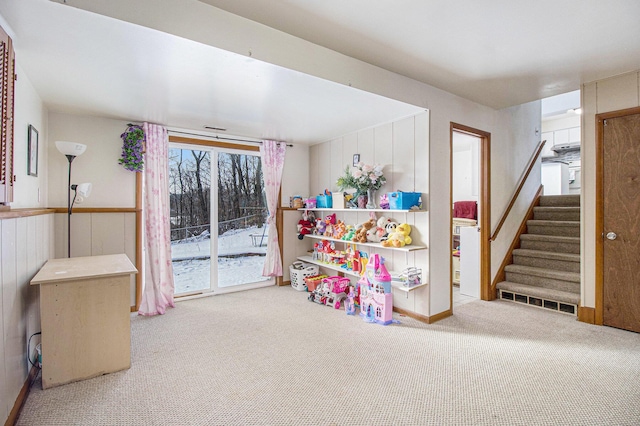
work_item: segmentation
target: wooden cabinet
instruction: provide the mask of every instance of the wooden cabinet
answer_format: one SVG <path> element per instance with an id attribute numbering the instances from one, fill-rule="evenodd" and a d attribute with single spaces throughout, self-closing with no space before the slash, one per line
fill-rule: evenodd
<path id="1" fill-rule="evenodd" d="M 42 383 L 43 389 L 130 368 L 130 275 L 136 273 L 136 269 L 125 254 L 82 257 L 49 260 L 31 281 L 31 285 L 40 285 L 40 302 L 42 337 Z"/>

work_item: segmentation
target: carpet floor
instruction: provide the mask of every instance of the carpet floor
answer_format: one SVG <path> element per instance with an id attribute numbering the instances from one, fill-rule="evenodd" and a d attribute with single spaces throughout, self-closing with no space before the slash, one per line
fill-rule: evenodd
<path id="1" fill-rule="evenodd" d="M 132 317 L 132 366 L 127 370 L 42 391 L 39 378 L 34 384 L 18 420 L 17 425 L 469 425 L 640 425 L 640 334 L 577 322 L 575 317 L 503 301 L 476 301 L 456 307 L 454 316 L 429 325 L 394 313 L 399 323 L 383 326 L 307 301 L 305 294 L 288 287 L 267 288 L 180 302 L 163 317 Z"/>

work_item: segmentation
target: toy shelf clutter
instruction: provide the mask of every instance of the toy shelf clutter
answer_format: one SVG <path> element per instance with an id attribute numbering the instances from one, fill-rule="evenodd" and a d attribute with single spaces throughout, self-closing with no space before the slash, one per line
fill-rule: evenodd
<path id="1" fill-rule="evenodd" d="M 357 250 L 363 250 L 369 258 L 379 251 L 387 251 L 392 260 L 391 264 L 401 271 L 411 268 L 420 272 L 420 277 L 417 278 L 418 284 L 406 285 L 406 274 L 391 271 L 391 286 L 400 291 L 407 293 L 427 285 L 426 277 L 422 277 L 422 270 L 427 266 L 426 256 L 420 256 L 420 265 L 413 264 L 418 258 L 412 254 L 427 249 L 427 246 L 419 241 L 419 228 L 414 227 L 416 223 L 426 223 L 427 216 L 419 214 L 427 211 L 414 208 L 399 210 L 380 209 L 326 208 L 299 208 L 305 217 L 311 211 L 318 213 L 316 221 L 321 219 L 328 213 L 335 218 L 337 213 L 346 222 L 361 223 L 365 217 L 370 218 L 372 215 L 378 220 L 387 215 L 403 220 L 403 224 L 412 223 L 407 228 L 414 231 L 417 241 L 405 240 L 395 246 L 390 243 L 384 246 L 379 241 L 353 241 L 326 235 L 325 230 L 306 233 L 303 238 L 314 241 L 314 246 L 323 245 L 328 243 L 335 247 L 338 253 L 342 248 L 345 252 Z M 338 272 L 356 279 L 360 279 L 362 271 L 347 269 L 340 259 L 330 259 L 336 261 L 328 261 L 323 258 L 317 258 L 315 253 L 311 255 L 297 256 L 297 260 L 310 264 L 316 265 L 324 269 Z M 399 224 L 394 221 L 388 220 L 394 223 L 394 228 Z M 343 225 L 342 220 L 334 220 Z M 401 254 L 401 256 L 394 255 L 393 253 Z"/>

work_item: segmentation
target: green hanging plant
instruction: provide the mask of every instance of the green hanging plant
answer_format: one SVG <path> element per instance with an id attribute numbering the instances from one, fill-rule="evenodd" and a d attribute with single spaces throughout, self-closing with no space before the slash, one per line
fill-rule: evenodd
<path id="1" fill-rule="evenodd" d="M 144 158 L 143 160 L 145 136 L 142 126 L 130 124 L 129 123 L 127 128 L 121 136 L 123 142 L 121 158 L 118 161 L 125 169 L 136 172 L 143 172 Z"/>

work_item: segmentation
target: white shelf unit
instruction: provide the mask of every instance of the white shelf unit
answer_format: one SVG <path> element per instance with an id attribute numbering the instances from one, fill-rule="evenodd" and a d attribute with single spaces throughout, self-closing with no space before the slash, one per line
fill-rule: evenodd
<path id="1" fill-rule="evenodd" d="M 310 256 L 299 256 L 297 259 L 307 263 L 313 264 L 327 269 L 332 270 L 343 273 L 344 275 L 359 278 L 360 274 L 356 272 L 342 268 L 336 265 L 331 264 L 313 260 Z M 427 283 L 425 282 L 419 285 L 411 287 L 406 287 L 392 279 L 391 286 L 401 291 L 408 292 L 427 285 Z M 398 277 L 399 273 L 390 271 L 391 277 Z"/>
<path id="2" fill-rule="evenodd" d="M 337 208 L 300 208 L 297 210 L 304 211 L 310 210 L 317 211 L 323 211 L 346 212 L 364 212 L 393 213 L 417 213 L 426 212 L 426 210 L 414 209 L 369 209 Z"/>
<path id="3" fill-rule="evenodd" d="M 422 250 L 427 248 L 426 246 L 416 245 L 406 245 L 402 247 L 385 247 L 378 243 L 371 242 L 367 243 L 363 243 L 346 240 L 336 239 L 329 237 L 318 235 L 309 234 L 304 236 L 305 238 L 309 238 L 343 243 L 348 244 L 355 244 L 359 246 L 364 246 L 378 248 L 388 250 L 394 250 L 404 252 L 408 252 L 418 250 Z"/>
<path id="4" fill-rule="evenodd" d="M 404 253 L 408 256 L 410 252 L 427 249 L 427 245 L 406 245 L 402 247 L 383 247 L 380 243 L 372 242 L 363 243 L 345 240 L 337 239 L 320 235 L 307 234 L 304 238 L 332 241 L 337 243 L 352 244 L 359 246 L 367 247 Z M 392 214 L 399 213 L 405 214 L 410 213 L 419 213 L 426 212 L 426 210 L 414 209 L 360 209 L 344 208 L 340 209 L 332 208 L 300 208 L 297 210 L 304 211 L 312 210 L 318 212 L 334 212 L 357 213 L 369 213 L 373 212 L 378 213 Z M 323 268 L 340 272 L 347 276 L 357 277 L 361 276 L 356 272 L 351 271 L 329 263 L 312 260 L 311 256 L 299 256 L 298 260 L 317 265 Z M 416 289 L 428 285 L 427 281 L 412 287 L 406 287 L 396 280 L 392 280 L 392 287 L 407 294 Z M 390 271 L 392 277 L 399 277 L 400 273 Z"/>

